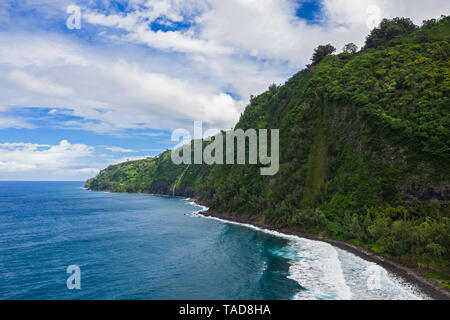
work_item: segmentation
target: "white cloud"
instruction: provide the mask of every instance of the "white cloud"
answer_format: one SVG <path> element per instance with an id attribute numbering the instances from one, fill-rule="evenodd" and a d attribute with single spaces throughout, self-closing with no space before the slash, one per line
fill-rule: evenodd
<path id="1" fill-rule="evenodd" d="M 120 147 L 112 146 L 105 146 L 104 148 L 112 152 L 129 153 L 135 152 L 134 150 Z"/>
<path id="2" fill-rule="evenodd" d="M 85 180 L 94 176 L 102 169 L 110 165 L 132 160 L 144 159 L 147 156 L 135 156 L 123 157 L 123 153 L 132 153 L 137 151 L 131 149 L 114 146 L 99 146 L 103 149 L 108 151 L 108 153 L 99 152 L 98 148 L 84 144 L 72 143 L 64 139 L 56 144 L 44 144 L 24 142 L 0 142 L 0 180 Z M 164 151 L 163 149 L 145 149 L 138 152 L 159 152 Z"/>
<path id="3" fill-rule="evenodd" d="M 314 48 L 320 44 L 332 43 L 340 50 L 345 43 L 352 42 L 363 45 L 365 37 L 370 31 L 368 22 L 374 19 L 373 7 L 378 8 L 375 21 L 379 22 L 383 18 L 392 18 L 398 16 L 410 17 L 419 25 L 424 19 L 437 18 L 442 14 L 447 14 L 450 10 L 450 2 L 443 0 L 433 0 L 424 2 L 420 0 L 360 0 L 356 1 L 340 0 L 323 0 L 321 4 L 324 15 L 320 24 L 309 24 L 295 16 L 297 2 L 286 0 L 229 0 L 227 1 L 212 1 L 210 10 L 206 11 L 199 19 L 199 33 L 201 39 L 215 40 L 220 44 L 232 48 L 234 52 L 239 52 L 265 59 L 284 60 L 290 63 L 289 67 L 294 67 L 298 68 L 308 63 Z"/>
<path id="4" fill-rule="evenodd" d="M 0 143 L 0 179 L 27 177 L 29 179 L 51 180 L 57 178 L 74 179 L 78 180 L 87 178 L 98 172 L 98 168 L 90 166 L 87 160 L 93 156 L 94 148 L 83 144 L 72 144 L 66 140 L 62 140 L 59 144 L 55 145 L 36 144 L 20 142 L 8 143 Z"/>
<path id="5" fill-rule="evenodd" d="M 14 36 L 0 34 L 0 39 L 9 38 L 9 55 L 3 55 L 0 50 L 0 70 L 9 76 L 0 79 L 0 94 L 2 98 L 2 105 L 28 107 L 54 107 L 50 115 L 58 113 L 68 114 L 97 122 L 77 121 L 73 120 L 60 124 L 68 127 L 101 132 L 114 132 L 129 128 L 151 129 L 162 129 L 169 130 L 192 123 L 192 120 L 202 120 L 211 125 L 221 127 L 229 127 L 234 124 L 243 108 L 243 103 L 235 100 L 218 88 L 215 84 L 203 83 L 197 79 L 177 77 L 176 70 L 170 75 L 154 71 L 152 66 L 143 66 L 136 62 L 130 62 L 123 58 L 110 57 L 94 52 L 89 48 L 79 51 L 79 46 L 72 46 L 70 42 L 63 46 L 70 56 L 75 57 L 74 61 L 85 61 L 86 63 L 73 65 L 72 61 L 62 65 L 56 62 L 43 66 L 42 60 L 49 58 L 41 53 L 51 50 L 52 43 L 43 36 L 39 42 L 33 42 L 39 48 L 33 52 L 27 53 L 28 63 L 35 62 L 33 65 L 23 64 L 21 69 L 16 69 L 16 58 L 23 50 L 21 42 L 17 43 Z M 61 38 L 59 43 L 63 44 L 66 40 Z M 17 55 L 12 54 L 17 50 Z"/>
<path id="6" fill-rule="evenodd" d="M 9 73 L 8 76 L 9 78 L 20 86 L 24 88 L 41 94 L 48 95 L 68 95 L 74 92 L 70 89 L 52 82 L 45 77 L 36 77 L 31 75 L 26 72 L 20 70 L 16 70 Z"/>
<path id="7" fill-rule="evenodd" d="M 31 124 L 22 118 L 9 116 L 4 116 L 0 115 L 0 129 L 15 128 L 20 128 L 31 129 L 35 127 L 35 126 Z"/>
<path id="8" fill-rule="evenodd" d="M 232 85 L 233 89 L 246 101 L 250 94 L 261 93 L 271 82 L 282 82 L 291 74 L 309 63 L 314 48 L 320 44 L 331 43 L 339 49 L 349 42 L 353 42 L 361 46 L 370 30 L 368 25 L 379 22 L 383 17 L 409 16 L 419 25 L 423 19 L 428 19 L 450 11 L 450 2 L 443 0 L 431 0 L 426 2 L 415 0 L 400 0 L 396 1 L 380 0 L 362 0 L 358 1 L 336 0 L 325 0 L 321 2 L 323 13 L 322 23 L 311 25 L 295 15 L 299 3 L 291 0 L 275 0 L 181 1 L 166 1 L 133 1 L 130 6 L 137 9 L 130 13 L 120 15 L 116 14 L 88 13 L 87 18 L 89 22 L 125 31 L 121 38 L 150 46 L 157 49 L 179 51 L 186 54 L 188 65 L 183 67 L 192 69 L 193 73 L 200 74 L 208 81 L 212 80 L 216 86 Z M 196 13 L 195 23 L 186 31 L 171 32 L 153 31 L 148 27 L 149 23 L 163 17 L 168 23 L 177 21 L 192 22 L 189 17 L 192 12 Z M 174 59 L 184 59 L 177 55 Z"/>
<path id="9" fill-rule="evenodd" d="M 17 149 L 19 148 L 26 151 L 34 151 L 38 149 L 39 148 L 46 147 L 50 147 L 50 145 L 44 144 L 25 143 L 23 142 L 6 142 L 4 143 L 0 143 L 0 149 L 7 149 L 9 150 L 14 149 L 12 150 Z"/>
<path id="10" fill-rule="evenodd" d="M 60 37 L 49 34 L 45 34 L 45 39 L 41 36 L 30 33 L 18 33 L 14 34 L 6 33 L 2 33 L 0 37 L 0 64 L 8 64 L 17 67 L 33 67 L 50 68 L 60 66 L 85 66 L 89 64 L 89 60 L 82 48 L 73 42 L 61 41 Z"/>
<path id="11" fill-rule="evenodd" d="M 411 0 L 399 0 L 395 1 L 387 0 L 360 0 L 356 1 L 338 0 L 324 0 L 323 5 L 326 13 L 331 22 L 338 24 L 342 24 L 350 26 L 365 26 L 367 19 L 372 15 L 367 9 L 374 6 L 380 8 L 381 18 L 406 17 L 411 19 L 417 24 L 421 24 L 422 21 L 433 18 L 438 18 L 442 14 L 448 14 L 450 10 L 450 2 L 443 0 L 431 0 L 427 1 Z"/>
<path id="12" fill-rule="evenodd" d="M 114 14 L 108 15 L 89 11 L 83 15 L 84 19 L 89 23 L 102 26 L 124 30 L 128 32 L 124 39 L 143 43 L 152 47 L 164 50 L 193 53 L 210 54 L 227 54 L 231 53 L 231 49 L 217 45 L 214 40 L 210 41 L 195 38 L 193 30 L 182 31 L 168 31 L 164 32 L 160 30 L 154 31 L 148 27 L 149 23 L 155 20 L 159 17 L 169 15 L 173 21 L 180 21 L 184 19 L 174 12 L 171 16 L 169 13 L 170 6 L 166 5 L 162 11 L 160 6 L 155 10 L 154 2 L 148 2 L 149 6 L 147 6 L 145 11 L 136 11 L 123 15 Z"/>

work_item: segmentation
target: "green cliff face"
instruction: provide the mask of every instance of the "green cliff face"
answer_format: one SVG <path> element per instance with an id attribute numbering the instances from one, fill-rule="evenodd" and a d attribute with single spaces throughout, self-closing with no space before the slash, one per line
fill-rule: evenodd
<path id="1" fill-rule="evenodd" d="M 257 216 L 266 222 L 295 226 L 332 237 L 355 241 L 387 255 L 399 256 L 446 270 L 450 270 L 450 223 L 448 205 L 450 198 L 450 44 L 450 17 L 443 17 L 437 21 L 427 21 L 420 29 L 404 19 L 386 20 L 368 36 L 366 45 L 360 52 L 329 55 L 296 74 L 282 86 L 271 86 L 267 92 L 253 98 L 235 128 L 280 128 L 280 170 L 275 176 L 261 176 L 258 165 L 173 165 L 169 150 L 156 158 L 129 162 L 111 166 L 100 172 L 98 176 L 87 181 L 86 186 L 94 190 L 108 190 L 116 192 L 143 192 L 192 196 L 207 203 L 213 211 Z"/>

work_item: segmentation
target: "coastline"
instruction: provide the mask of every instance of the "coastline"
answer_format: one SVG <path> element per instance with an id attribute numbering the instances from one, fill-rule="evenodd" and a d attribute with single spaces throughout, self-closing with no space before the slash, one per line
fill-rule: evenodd
<path id="1" fill-rule="evenodd" d="M 359 245 L 348 242 L 333 239 L 309 233 L 299 229 L 290 227 L 272 225 L 265 223 L 256 217 L 249 215 L 235 215 L 227 213 L 218 213 L 208 208 L 200 202 L 194 199 L 189 199 L 199 206 L 204 207 L 204 209 L 193 213 L 206 217 L 211 217 L 220 219 L 225 221 L 234 222 L 281 233 L 285 235 L 295 236 L 311 240 L 326 242 L 338 248 L 351 253 L 367 261 L 375 263 L 384 268 L 395 276 L 414 286 L 430 299 L 437 300 L 450 300 L 450 293 L 440 287 L 439 283 L 421 274 L 417 271 L 385 257 Z"/>
<path id="2" fill-rule="evenodd" d="M 450 293 L 440 286 L 439 282 L 428 277 L 415 270 L 372 251 L 365 247 L 348 242 L 334 239 L 310 233 L 296 228 L 279 225 L 268 224 L 261 220 L 261 218 L 250 215 L 241 215 L 226 213 L 218 213 L 206 206 L 209 204 L 193 197 L 188 199 L 196 206 L 203 208 L 193 212 L 193 214 L 209 217 L 217 218 L 222 220 L 244 224 L 267 230 L 274 231 L 287 235 L 295 236 L 311 240 L 326 242 L 338 248 L 351 253 L 367 261 L 375 263 L 386 269 L 386 270 L 407 283 L 413 285 L 429 298 L 435 300 L 450 300 Z M 170 195 L 144 193 L 149 195 L 174 197 Z M 94 191 L 100 191 L 87 188 L 85 190 Z M 174 196 L 176 197 L 185 198 L 185 196 Z M 101 190 L 110 192 L 109 190 Z"/>

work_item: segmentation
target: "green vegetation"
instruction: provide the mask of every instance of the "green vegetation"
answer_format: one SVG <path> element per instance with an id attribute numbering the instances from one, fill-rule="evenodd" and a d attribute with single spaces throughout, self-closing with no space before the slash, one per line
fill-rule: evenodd
<path id="1" fill-rule="evenodd" d="M 358 51 L 358 47 L 353 43 L 348 43 L 350 44 L 346 44 L 343 48 L 343 52 L 348 53 L 354 54 L 355 53 Z"/>
<path id="2" fill-rule="evenodd" d="M 366 48 L 375 48 L 379 46 L 387 43 L 398 43 L 400 44 L 403 39 L 401 37 L 406 34 L 410 34 L 417 28 L 411 20 L 407 18 L 394 18 L 393 20 L 383 19 L 379 26 L 379 27 L 373 29 L 369 36 L 366 39 Z M 396 39 L 396 42 L 392 41 Z"/>
<path id="3" fill-rule="evenodd" d="M 450 16 L 441 19 L 425 21 L 422 27 L 415 26 L 407 19 L 384 20 L 368 37 L 365 47 L 357 53 L 352 46 L 340 54 L 330 56 L 329 50 L 316 50 L 312 65 L 296 74 L 282 86 L 272 85 L 268 91 L 252 98 L 235 128 L 280 128 L 280 171 L 274 176 L 260 176 L 258 166 L 246 165 L 174 165 L 170 159 L 170 150 L 156 158 L 136 161 L 110 166 L 85 184 L 91 189 L 124 192 L 144 192 L 172 194 L 175 186 L 175 195 L 193 196 L 205 202 L 216 212 L 254 215 L 268 223 L 295 227 L 364 245 L 388 257 L 399 257 L 450 272 L 450 215 L 448 207 L 450 196 L 450 62 Z"/>
<path id="4" fill-rule="evenodd" d="M 435 272 L 431 272 L 426 274 L 431 278 L 438 280 L 446 287 L 450 289 L 450 276 L 443 274 Z"/>
<path id="5" fill-rule="evenodd" d="M 450 281 L 450 276 L 444 274 L 433 272 L 431 272 L 427 274 L 429 277 L 439 280 L 446 280 Z"/>
<path id="6" fill-rule="evenodd" d="M 332 44 L 328 44 L 326 45 L 321 45 L 316 48 L 311 59 L 312 60 L 312 64 L 317 64 L 325 57 L 331 54 L 336 51 L 336 48 L 331 45 Z"/>

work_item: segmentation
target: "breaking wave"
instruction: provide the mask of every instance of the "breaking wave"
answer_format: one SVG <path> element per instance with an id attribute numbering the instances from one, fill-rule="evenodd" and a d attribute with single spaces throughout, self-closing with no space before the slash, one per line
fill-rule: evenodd
<path id="1" fill-rule="evenodd" d="M 288 246 L 271 253 L 280 256 L 289 260 L 290 265 L 288 278 L 297 282 L 303 288 L 291 298 L 293 299 L 322 300 L 332 299 L 337 300 L 409 300 L 428 299 L 415 287 L 406 283 L 375 263 L 369 262 L 349 252 L 335 247 L 328 243 L 299 237 L 261 228 L 248 224 L 225 220 L 215 217 L 204 216 L 197 214 L 209 208 L 199 205 L 190 199 L 185 199 L 190 204 L 201 209 L 192 212 L 192 216 L 215 220 L 225 223 L 243 226 L 278 237 L 288 240 Z"/>

